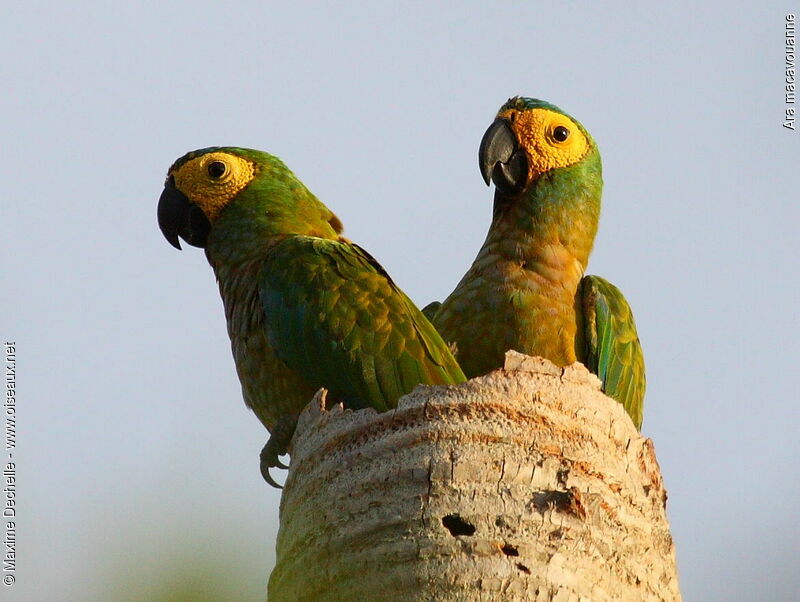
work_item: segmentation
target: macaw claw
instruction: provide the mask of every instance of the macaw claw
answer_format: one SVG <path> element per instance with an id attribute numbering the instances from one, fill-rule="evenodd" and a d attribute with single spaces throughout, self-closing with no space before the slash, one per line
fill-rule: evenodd
<path id="1" fill-rule="evenodd" d="M 296 427 L 297 417 L 290 415 L 285 415 L 280 418 L 272 431 L 269 439 L 263 448 L 260 454 L 260 471 L 265 481 L 275 488 L 282 489 L 282 485 L 278 484 L 272 477 L 270 473 L 270 468 L 289 469 L 278 457 L 287 453 L 289 443 Z"/>

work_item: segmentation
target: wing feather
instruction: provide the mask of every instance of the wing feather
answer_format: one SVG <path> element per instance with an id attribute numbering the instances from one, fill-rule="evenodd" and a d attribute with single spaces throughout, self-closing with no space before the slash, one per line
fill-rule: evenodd
<path id="1" fill-rule="evenodd" d="M 260 291 L 269 341 L 277 356 L 289 367 L 300 371 L 314 386 L 329 388 L 332 397 L 341 399 L 350 407 L 371 406 L 381 411 L 395 406 L 398 398 L 418 384 L 451 384 L 465 381 L 463 373 L 437 332 L 421 312 L 395 284 L 376 260 L 360 247 L 346 242 L 295 235 L 282 241 L 270 250 L 262 272 Z"/>
<path id="2" fill-rule="evenodd" d="M 644 358 L 631 309 L 620 290 L 606 280 L 596 276 L 586 276 L 582 281 L 581 289 L 585 331 L 587 367 L 601 379 L 606 394 L 621 402 L 637 427 L 641 427 L 646 384 Z"/>

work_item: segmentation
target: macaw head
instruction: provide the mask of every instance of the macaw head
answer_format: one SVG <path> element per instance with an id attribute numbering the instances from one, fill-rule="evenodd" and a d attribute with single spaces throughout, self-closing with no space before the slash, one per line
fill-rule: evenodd
<path id="1" fill-rule="evenodd" d="M 169 169 L 157 209 L 159 227 L 167 240 L 176 248 L 181 249 L 179 238 L 193 246 L 205 248 L 214 230 L 236 242 L 252 241 L 283 233 L 314 234 L 327 237 L 342 231 L 341 222 L 312 194 L 277 157 L 261 151 L 234 147 L 210 147 L 189 152 L 174 162 Z"/>
<path id="2" fill-rule="evenodd" d="M 584 163 L 600 172 L 600 157 L 595 142 L 581 124 L 557 107 L 542 100 L 523 97 L 515 97 L 508 100 L 500 109 L 495 120 L 485 133 L 479 147 L 479 167 L 486 183 L 494 182 L 498 192 L 506 197 L 515 198 L 529 190 L 544 177 L 570 173 L 569 168 Z"/>

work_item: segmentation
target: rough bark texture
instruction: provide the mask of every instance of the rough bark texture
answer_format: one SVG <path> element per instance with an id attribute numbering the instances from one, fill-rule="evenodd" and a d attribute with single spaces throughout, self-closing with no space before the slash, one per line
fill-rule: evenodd
<path id="1" fill-rule="evenodd" d="M 292 444 L 290 469 L 281 502 L 276 566 L 269 581 L 269 601 L 474 600 L 598 601 L 609 600 L 680 600 L 673 545 L 665 513 L 666 495 L 651 441 L 640 436 L 620 404 L 600 393 L 600 382 L 579 363 L 562 370 L 546 360 L 508 352 L 505 368 L 454 387 L 419 387 L 390 412 L 325 410 L 323 394 L 303 412 Z"/>

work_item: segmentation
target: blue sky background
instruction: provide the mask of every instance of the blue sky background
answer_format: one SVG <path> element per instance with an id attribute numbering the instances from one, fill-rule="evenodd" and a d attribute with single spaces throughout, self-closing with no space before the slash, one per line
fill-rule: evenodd
<path id="1" fill-rule="evenodd" d="M 256 461 L 267 434 L 242 403 L 215 281 L 201 251 L 171 249 L 157 229 L 155 210 L 166 169 L 181 153 L 210 145 L 250 146 L 276 153 L 345 223 L 347 235 L 373 253 L 418 305 L 445 297 L 471 263 L 489 224 L 492 196 L 477 169 L 477 147 L 498 106 L 515 93 L 549 99 L 582 121 L 601 146 L 606 184 L 601 224 L 589 270 L 618 284 L 633 306 L 649 367 L 643 433 L 653 438 L 669 495 L 668 511 L 677 548 L 682 590 L 687 600 L 793 600 L 800 589 L 797 348 L 798 329 L 798 173 L 800 134 L 783 128 L 784 17 L 797 3 L 570 3 L 361 3 L 159 2 L 121 4 L 32 2 L 5 6 L 0 29 L 0 161 L 3 255 L 0 336 L 18 343 L 18 582 L 0 596 L 10 600 L 141 600 L 192 587 L 212 598 L 262 599 L 274 557 L 279 494 L 262 483 Z"/>

